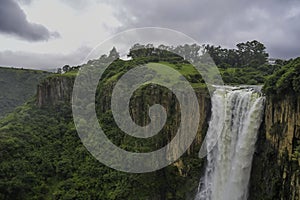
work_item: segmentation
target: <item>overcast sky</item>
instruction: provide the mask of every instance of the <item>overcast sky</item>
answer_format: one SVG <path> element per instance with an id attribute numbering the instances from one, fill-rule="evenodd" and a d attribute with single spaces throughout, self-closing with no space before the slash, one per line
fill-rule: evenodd
<path id="1" fill-rule="evenodd" d="M 65 64 L 76 65 L 80 63 L 93 47 L 114 34 L 130 28 L 155 26 L 173 29 L 184 33 L 197 40 L 199 44 L 207 43 L 215 45 L 219 45 L 233 49 L 237 43 L 249 41 L 254 39 L 264 43 L 271 57 L 278 58 L 291 58 L 300 56 L 300 0 L 187 0 L 183 1 L 167 0 L 65 0 L 0 0 L 0 66 L 7 66 L 46 69 L 60 67 Z"/>

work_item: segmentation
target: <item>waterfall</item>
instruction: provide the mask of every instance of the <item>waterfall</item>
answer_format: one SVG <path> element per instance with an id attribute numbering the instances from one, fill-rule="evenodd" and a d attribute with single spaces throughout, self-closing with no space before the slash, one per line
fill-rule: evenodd
<path id="1" fill-rule="evenodd" d="M 236 87 L 225 86 L 221 87 L 217 87 L 212 97 L 212 114 L 206 138 L 206 148 L 208 151 L 206 168 L 204 176 L 201 178 L 197 194 L 195 200 L 246 200 L 248 196 L 248 184 L 249 182 L 253 156 L 255 149 L 255 145 L 257 138 L 257 133 L 262 120 L 264 105 L 264 97 L 261 95 L 259 86 L 244 86 Z"/>

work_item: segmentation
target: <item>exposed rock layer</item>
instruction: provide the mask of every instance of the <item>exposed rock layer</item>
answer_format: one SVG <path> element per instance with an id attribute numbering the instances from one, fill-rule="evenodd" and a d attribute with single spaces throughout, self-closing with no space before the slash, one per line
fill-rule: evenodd
<path id="1" fill-rule="evenodd" d="M 293 200 L 300 199 L 300 161 L 296 154 L 296 149 L 300 142 L 300 97 L 288 96 L 282 100 L 276 100 L 271 98 L 267 98 L 265 110 L 264 120 L 261 126 L 252 168 L 250 183 L 249 199 L 257 200 L 276 199 Z M 58 105 L 63 102 L 70 102 L 71 100 L 74 78 L 59 76 L 46 79 L 38 86 L 37 97 L 37 105 L 40 107 L 53 106 Z M 195 149 L 199 150 L 203 138 L 207 129 L 207 123 L 209 119 L 211 106 L 208 94 L 206 90 L 196 90 L 200 108 L 200 116 L 199 129 L 196 140 L 188 151 L 189 153 Z M 148 94 L 154 102 L 163 105 L 168 109 L 172 107 L 168 104 L 175 102 L 174 96 L 169 93 L 154 93 Z M 132 112 L 133 119 L 137 119 L 142 124 L 148 123 L 146 118 L 138 119 L 140 115 L 137 111 L 143 107 L 140 103 L 140 95 L 133 99 L 133 107 L 135 108 Z M 189 163 L 184 163 L 181 159 L 174 164 L 178 168 L 180 176 L 187 176 L 189 169 Z M 100 110 L 104 111 L 110 108 L 110 96 L 102 95 L 99 100 L 102 102 Z M 112 91 L 114 84 L 112 83 L 103 88 L 104 94 L 108 94 Z M 176 134 L 176 130 L 171 128 L 168 141 Z M 167 111 L 176 115 L 176 120 L 180 117 L 176 114 L 179 108 L 178 105 L 175 110 Z M 179 122 L 175 120 L 173 123 Z"/>
<path id="2" fill-rule="evenodd" d="M 254 157 L 251 180 L 250 195 L 250 199 L 275 199 L 290 200 L 300 199 L 300 158 L 296 156 L 297 147 L 300 142 L 300 98 L 293 96 L 287 96 L 282 100 L 276 100 L 272 98 L 268 98 L 266 104 L 264 121 L 262 125 L 257 144 L 257 150 Z"/>

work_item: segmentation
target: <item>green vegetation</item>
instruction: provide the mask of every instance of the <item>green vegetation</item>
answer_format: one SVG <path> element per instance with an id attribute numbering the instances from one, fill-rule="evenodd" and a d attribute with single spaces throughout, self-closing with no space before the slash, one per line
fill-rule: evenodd
<path id="1" fill-rule="evenodd" d="M 219 69 L 224 82 L 224 83 L 232 85 L 248 84 L 249 85 L 263 85 L 268 77 L 281 67 L 284 62 L 285 61 L 277 60 L 275 65 L 268 63 L 268 54 L 264 45 L 255 40 L 254 41 L 236 44 L 237 49 L 229 49 L 207 45 L 203 46 L 202 50 L 205 56 L 206 52 L 213 60 L 215 64 Z M 136 44 L 130 49 L 129 57 L 143 59 L 154 62 L 162 62 L 166 61 L 177 66 L 177 68 L 184 76 L 185 72 L 195 74 L 186 68 L 181 69 L 182 66 L 187 66 L 188 62 L 176 54 L 183 55 L 186 60 L 196 60 L 202 57 L 198 51 L 202 48 L 195 44 L 191 45 L 186 45 L 174 47 L 169 47 L 161 45 L 157 48 L 154 48 L 152 44 L 144 45 Z M 199 73 L 198 76 L 194 76 L 197 81 L 203 82 Z M 204 70 L 208 70 L 212 67 L 207 63 Z M 189 69 L 193 69 L 190 66 Z"/>
<path id="2" fill-rule="evenodd" d="M 1 157 L 0 168 L 0 199 L 112 199 L 184 199 L 192 197 L 198 185 L 202 163 L 198 156 L 199 146 L 190 155 L 186 154 L 179 160 L 177 165 L 171 165 L 159 171 L 143 174 L 133 174 L 120 172 L 105 166 L 92 157 L 82 144 L 77 134 L 72 118 L 71 105 L 67 101 L 55 106 L 37 107 L 36 100 L 31 100 L 0 121 L 0 153 Z M 175 97 L 171 95 L 163 88 L 156 88 L 162 96 L 154 96 L 147 92 L 146 86 L 138 90 L 132 99 L 133 113 L 137 113 L 136 119 L 138 123 L 147 122 L 147 106 L 156 103 L 161 103 L 169 107 L 169 115 L 166 126 L 158 135 L 147 140 L 137 139 L 124 134 L 115 123 L 109 107 L 97 108 L 99 121 L 110 140 L 125 150 L 136 152 L 147 151 L 161 147 L 169 140 L 177 126 L 179 115 L 175 115 L 177 103 Z M 147 59 L 142 58 L 128 61 L 117 60 L 110 65 L 109 69 L 105 71 L 103 78 L 100 82 L 96 100 L 103 102 L 103 98 L 110 97 L 110 84 L 115 84 L 120 76 L 133 67 L 142 64 L 148 63 Z M 49 81 L 57 76 L 69 78 L 76 75 L 78 70 L 74 69 L 62 74 L 56 74 L 48 77 Z M 194 74 L 189 72 L 194 72 L 190 65 L 184 64 L 181 70 L 190 79 Z M 176 68 L 176 64 L 171 64 L 164 61 L 164 63 Z M 142 107 L 137 106 L 140 101 L 145 102 Z"/>
<path id="3" fill-rule="evenodd" d="M 55 77 L 59 76 L 66 77 L 76 77 L 78 72 L 78 69 L 74 69 L 70 70 L 64 73 L 58 73 L 50 75 L 50 76 Z"/>
<path id="4" fill-rule="evenodd" d="M 219 47 L 221 46 L 216 47 L 208 45 L 205 46 L 205 49 L 209 54 L 212 58 L 218 67 L 222 68 L 226 68 L 230 67 L 239 68 L 252 67 L 256 68 L 267 63 L 268 55 L 269 54 L 265 51 L 266 47 L 261 43 L 255 40 L 251 41 L 249 41 L 245 43 L 240 43 L 236 45 L 237 49 L 226 49 Z"/>
<path id="5" fill-rule="evenodd" d="M 219 46 L 217 47 L 206 45 L 205 50 L 211 57 L 220 70 L 224 83 L 234 85 L 244 84 L 253 85 L 264 84 L 266 78 L 280 68 L 280 65 L 274 65 L 268 64 L 268 54 L 265 50 L 265 46 L 261 43 L 255 40 L 254 41 L 243 43 L 236 44 L 237 48 L 235 49 L 226 49 Z"/>
<path id="6" fill-rule="evenodd" d="M 158 171 L 144 174 L 132 174 L 116 171 L 105 166 L 92 157 L 82 144 L 78 136 L 73 122 L 70 101 L 61 102 L 57 104 L 38 107 L 35 98 L 20 107 L 0 121 L 0 199 L 106 199 L 110 200 L 121 199 L 154 199 L 193 199 L 199 182 L 203 161 L 198 158 L 199 145 L 194 144 L 190 152 L 182 156 L 176 163 Z M 154 93 L 147 89 L 153 85 L 145 85 L 135 92 L 130 103 L 130 113 L 137 124 L 144 125 L 149 123 L 148 112 L 148 107 L 156 103 L 168 108 L 168 116 L 166 124 L 160 133 L 146 140 L 134 138 L 123 133 L 117 126 L 114 121 L 109 104 L 113 87 L 119 78 L 129 70 L 139 65 L 158 63 L 174 69 L 180 73 L 191 83 L 194 88 L 206 89 L 202 78 L 195 68 L 181 57 L 168 51 L 171 47 L 161 46 L 157 49 L 150 45 L 136 45 L 131 49 L 129 55 L 134 59 L 126 61 L 119 59 L 115 60 L 104 73 L 99 83 L 96 95 L 96 108 L 99 122 L 110 140 L 121 148 L 134 152 L 147 152 L 163 146 L 172 138 L 180 123 L 180 114 L 178 110 L 178 103 L 174 95 L 164 87 L 155 87 Z M 299 82 L 299 59 L 290 62 L 283 68 L 284 62 L 273 65 L 267 64 L 265 47 L 256 41 L 239 44 L 237 50 L 228 50 L 217 47 L 206 47 L 207 52 L 212 52 L 212 56 L 220 70 L 225 83 L 230 84 L 263 84 L 267 77 L 265 90 L 268 94 L 286 87 L 281 85 L 291 85 L 293 92 L 298 93 L 300 89 L 296 87 Z M 39 79 L 48 73 L 33 71 L 22 71 L 14 70 L 11 75 L 0 74 L 0 81 L 8 82 L 15 79 L 16 83 L 24 85 L 27 79 L 31 81 L 36 80 L 33 91 Z M 58 77 L 65 77 L 72 81 L 78 72 L 78 67 L 72 67 L 65 65 L 60 73 L 49 75 L 48 80 Z M 192 58 L 196 57 L 200 48 L 196 45 L 185 45 L 173 48 L 174 52 L 179 51 Z M 82 66 L 93 65 L 101 67 L 101 63 L 120 57 L 115 48 L 107 56 L 105 55 Z M 2 87 L 1 95 L 9 90 L 13 94 L 23 94 L 17 89 L 13 90 L 9 88 Z M 201 138 L 205 134 L 207 125 L 205 121 L 201 131 Z M 158 72 L 165 73 L 163 66 Z M 248 57 L 253 49 L 255 54 Z M 10 95 L 3 100 L 10 100 Z M 27 72 L 26 76 L 18 75 Z M 37 74 L 39 78 L 32 78 Z M 298 159 L 299 154 L 293 156 Z M 173 77 L 161 77 L 165 79 Z M 275 75 L 270 75 L 275 71 Z"/>
<path id="7" fill-rule="evenodd" d="M 109 168 L 103 165 L 92 157 L 81 143 L 74 126 L 71 114 L 70 105 L 63 105 L 49 110 L 37 108 L 32 101 L 19 108 L 0 123 L 0 150 L 1 154 L 0 173 L 0 199 L 95 199 L 185 199 L 186 193 L 192 192 L 191 189 L 197 185 L 201 165 L 196 154 L 184 159 L 188 159 L 189 166 L 183 166 L 183 170 L 189 171 L 189 176 L 185 177 L 179 175 L 177 167 L 171 166 L 156 172 L 144 174 L 131 174 L 119 172 Z M 122 136 L 118 136 L 119 131 L 111 124 L 107 124 L 104 130 L 109 130 L 108 135 L 115 135 L 113 141 L 122 140 Z M 125 148 L 131 144 L 129 139 L 124 138 L 125 142 L 121 145 Z M 112 121 L 112 118 L 106 116 L 105 121 Z M 195 171 L 190 172 L 190 168 Z"/>
<path id="8" fill-rule="evenodd" d="M 36 93 L 36 89 L 38 84 L 40 80 L 50 74 L 44 71 L 24 69 L 8 68 L 0 67 L 0 86 L 1 84 L 0 91 L 0 119 L 8 113 L 13 111 L 16 107 L 22 105 L 28 98 L 32 96 Z"/>
<path id="9" fill-rule="evenodd" d="M 268 65 L 263 65 L 259 68 L 254 68 L 250 67 L 242 68 L 228 68 L 224 69 L 220 68 L 221 75 L 223 79 L 224 83 L 232 85 L 239 85 L 243 84 L 248 85 L 260 85 L 264 84 L 266 78 L 269 74 L 268 72 L 263 69 L 265 69 L 271 67 Z"/>
<path id="10" fill-rule="evenodd" d="M 283 97 L 288 94 L 291 95 L 300 95 L 300 58 L 296 58 L 298 59 L 293 59 L 288 62 L 284 63 L 285 64 L 281 69 L 277 71 L 267 79 L 264 89 L 265 93 L 271 96 L 276 97 L 278 98 Z"/>

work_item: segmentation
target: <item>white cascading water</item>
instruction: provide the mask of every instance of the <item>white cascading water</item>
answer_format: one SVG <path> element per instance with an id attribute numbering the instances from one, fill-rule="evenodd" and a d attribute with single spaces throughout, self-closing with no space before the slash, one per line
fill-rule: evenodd
<path id="1" fill-rule="evenodd" d="M 247 86 L 235 87 L 224 86 L 216 88 L 212 98 L 212 114 L 206 138 L 207 150 L 212 149 L 207 156 L 207 163 L 205 173 L 200 182 L 196 200 L 246 200 L 248 196 L 248 184 L 249 182 L 253 156 L 255 149 L 255 145 L 257 138 L 257 133 L 261 123 L 264 107 L 264 98 L 260 92 L 260 87 L 256 86 Z"/>

